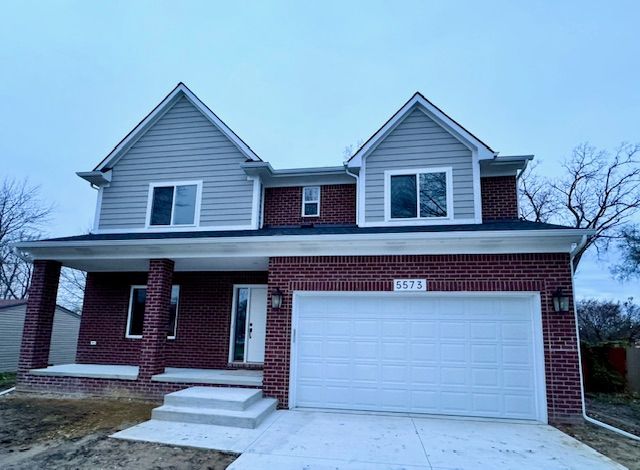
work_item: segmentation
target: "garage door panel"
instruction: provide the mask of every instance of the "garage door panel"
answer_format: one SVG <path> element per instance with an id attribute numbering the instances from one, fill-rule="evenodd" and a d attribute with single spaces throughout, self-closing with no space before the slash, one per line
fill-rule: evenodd
<path id="1" fill-rule="evenodd" d="M 537 339 L 534 334 L 531 297 L 472 296 L 408 296 L 383 294 L 345 295 L 305 295 L 295 301 L 297 337 L 294 354 L 294 401 L 296 406 L 364 410 L 395 411 L 525 419 L 536 419 L 538 409 L 534 346 Z"/>
<path id="2" fill-rule="evenodd" d="M 475 340 L 496 341 L 499 337 L 499 333 L 500 331 L 498 322 L 486 322 L 478 321 L 473 323 L 470 329 L 470 333 L 469 337 L 471 341 Z"/>
<path id="3" fill-rule="evenodd" d="M 469 344 L 470 352 L 470 360 L 472 364 L 491 364 L 497 366 L 498 364 L 499 355 L 498 346 L 495 344 Z"/>

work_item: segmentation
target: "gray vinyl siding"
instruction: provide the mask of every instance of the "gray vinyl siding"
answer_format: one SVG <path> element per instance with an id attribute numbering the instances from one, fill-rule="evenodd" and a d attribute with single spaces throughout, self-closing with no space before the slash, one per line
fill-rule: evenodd
<path id="1" fill-rule="evenodd" d="M 59 309 L 57 309 L 54 319 L 49 359 L 49 363 L 54 364 L 74 363 L 76 356 L 78 338 L 80 322 L 80 317 L 71 314 Z"/>
<path id="2" fill-rule="evenodd" d="M 157 121 L 149 128 L 114 166 L 111 185 L 103 190 L 99 229 L 137 229 L 145 227 L 149 187 L 151 182 L 199 180 L 203 181 L 200 222 L 200 226 L 247 226 L 251 223 L 253 186 L 240 166 L 246 159 L 233 143 L 183 96 Z"/>
<path id="3" fill-rule="evenodd" d="M 17 371 L 26 307 L 25 304 L 0 309 L 0 331 L 2 335 L 0 342 L 0 372 L 13 372 Z M 55 313 L 49 362 L 51 364 L 75 363 L 78 334 L 80 322 L 80 318 L 70 314 L 58 308 Z"/>
<path id="4" fill-rule="evenodd" d="M 453 184 L 453 219 L 474 218 L 473 168 L 471 151 L 457 139 L 419 109 L 415 109 L 381 141 L 378 145 L 365 159 L 365 222 L 384 222 L 384 172 L 388 170 L 439 167 L 451 167 Z"/>

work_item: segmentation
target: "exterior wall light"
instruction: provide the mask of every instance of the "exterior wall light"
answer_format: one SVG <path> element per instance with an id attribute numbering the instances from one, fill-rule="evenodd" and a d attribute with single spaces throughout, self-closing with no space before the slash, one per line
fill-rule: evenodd
<path id="1" fill-rule="evenodd" d="M 552 293 L 553 306 L 556 313 L 565 313 L 569 311 L 569 296 L 563 293 L 562 287 L 558 289 Z"/>
<path id="2" fill-rule="evenodd" d="M 277 287 L 276 288 L 271 294 L 271 305 L 274 310 L 278 310 L 281 308 L 283 299 L 283 294 L 281 290 Z"/>

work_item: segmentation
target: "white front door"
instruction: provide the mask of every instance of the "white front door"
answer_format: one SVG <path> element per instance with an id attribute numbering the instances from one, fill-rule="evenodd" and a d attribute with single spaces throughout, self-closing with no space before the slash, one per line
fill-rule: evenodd
<path id="1" fill-rule="evenodd" d="M 231 328 L 230 357 L 230 362 L 253 362 L 260 363 L 264 361 L 267 301 L 267 287 L 260 285 L 242 285 L 234 287 L 234 297 Z"/>
<path id="2" fill-rule="evenodd" d="M 291 406 L 305 407 L 437 414 L 519 419 L 546 420 L 544 373 L 540 308 L 535 294 L 481 293 L 426 293 L 414 294 L 380 293 L 313 293 L 301 292 L 294 295 L 294 335 L 292 365 Z"/>

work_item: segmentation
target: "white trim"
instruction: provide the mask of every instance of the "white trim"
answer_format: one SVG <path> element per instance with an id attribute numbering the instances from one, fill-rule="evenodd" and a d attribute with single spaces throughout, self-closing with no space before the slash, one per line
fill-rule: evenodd
<path id="1" fill-rule="evenodd" d="M 473 191 L 474 211 L 475 223 L 482 223 L 482 197 L 481 190 L 480 169 L 480 165 L 477 151 L 473 150 L 472 153 L 472 171 Z"/>
<path id="2" fill-rule="evenodd" d="M 299 317 L 299 299 L 305 297 L 332 296 L 355 296 L 359 297 L 376 296 L 385 296 L 402 298 L 413 297 L 472 297 L 527 298 L 531 300 L 532 333 L 535 339 L 533 347 L 533 356 L 535 383 L 536 389 L 535 396 L 537 408 L 536 415 L 537 420 L 544 423 L 548 422 L 546 391 L 544 344 L 542 325 L 541 300 L 540 292 L 526 291 L 437 291 L 415 292 L 371 291 L 292 291 L 292 311 L 290 339 L 289 392 L 289 409 L 294 409 L 296 405 L 296 389 L 297 369 L 296 340 Z"/>
<path id="3" fill-rule="evenodd" d="M 184 225 L 173 226 L 175 227 L 161 226 L 151 226 L 148 228 L 114 229 L 100 229 L 93 233 L 98 234 L 114 234 L 137 233 L 151 233 L 174 232 L 189 232 L 210 231 L 214 232 L 221 231 L 237 231 L 254 230 L 253 225 L 239 225 L 217 226 L 200 226 L 196 227 Z"/>
<path id="4" fill-rule="evenodd" d="M 161 256 L 173 259 L 187 259 L 297 256 L 354 255 L 451 254 L 540 253 L 570 253 L 573 248 L 585 235 L 590 236 L 594 231 L 583 229 L 548 229 L 544 230 L 449 231 L 352 234 L 252 236 L 244 237 L 219 237 L 118 240 L 98 240 L 22 242 L 15 245 L 15 250 L 23 256 L 29 255 L 30 259 L 56 259 L 61 262 L 77 260 L 109 260 L 146 259 Z"/>
<path id="5" fill-rule="evenodd" d="M 133 294 L 135 289 L 147 289 L 147 285 L 131 285 L 130 288 L 129 301 L 125 334 L 125 339 L 142 339 L 143 335 L 132 335 L 128 332 L 130 332 L 132 310 L 133 300 Z M 181 289 L 179 284 L 172 284 L 171 288 L 172 292 L 174 288 L 178 288 L 178 296 L 176 304 L 176 315 L 174 335 L 167 335 L 167 340 L 175 340 L 177 335 L 178 327 L 179 308 L 180 302 Z M 143 319 L 143 326 L 144 324 L 144 317 Z"/>
<path id="6" fill-rule="evenodd" d="M 92 233 L 97 233 L 99 230 L 100 216 L 101 212 L 101 208 L 103 196 L 103 188 L 102 186 L 98 188 L 96 199 L 96 205 L 94 215 L 94 219 L 93 224 Z"/>
<path id="7" fill-rule="evenodd" d="M 172 230 L 175 228 L 192 228 L 200 226 L 200 218 L 203 180 L 192 180 L 190 181 L 169 181 L 153 182 L 149 183 L 147 206 L 145 220 L 145 229 L 153 229 Z M 191 224 L 174 224 L 176 197 L 176 186 L 193 186 L 196 186 L 195 204 L 194 213 L 194 222 Z M 171 212 L 171 223 L 168 225 L 151 225 L 151 215 L 153 203 L 154 191 L 156 187 L 173 187 L 173 192 Z"/>
<path id="8" fill-rule="evenodd" d="M 416 219 L 406 218 L 408 219 L 394 219 L 382 221 L 367 222 L 361 225 L 361 227 L 387 227 L 410 226 L 446 225 L 465 225 L 476 224 L 476 220 L 471 218 L 457 219 L 453 219 L 433 218 L 433 220 L 428 218 Z"/>
<path id="9" fill-rule="evenodd" d="M 146 285 L 131 285 L 130 288 L 129 302 L 128 307 L 127 320 L 125 334 L 125 338 L 130 339 L 141 339 L 143 335 L 131 335 L 130 332 L 132 312 L 133 298 L 134 290 L 137 289 L 142 289 L 142 288 L 146 289 Z M 144 323 L 144 317 L 143 320 Z"/>
<path id="10" fill-rule="evenodd" d="M 268 290 L 268 284 L 234 284 L 233 286 L 231 320 L 229 334 L 228 361 L 230 363 L 255 364 L 246 360 L 248 350 L 246 346 L 245 347 L 243 361 L 235 361 L 233 357 L 234 349 L 234 341 L 236 317 L 237 297 L 238 289 L 245 288 L 249 289 L 249 295 L 247 301 L 247 318 L 249 318 L 249 308 L 251 300 L 251 290 L 254 288 L 264 288 Z M 247 320 L 245 327 L 245 344 L 249 337 L 248 333 L 249 323 Z"/>
<path id="11" fill-rule="evenodd" d="M 366 222 L 366 202 L 365 198 L 366 190 L 366 160 L 362 160 L 362 166 L 359 173 L 358 180 L 358 189 L 357 187 L 358 195 L 358 226 L 364 226 Z"/>
<path id="12" fill-rule="evenodd" d="M 303 186 L 302 191 L 301 198 L 302 196 L 301 215 L 303 217 L 319 217 L 320 215 L 321 188 L 318 184 L 313 186 Z M 305 189 L 316 189 L 316 187 L 318 191 L 318 195 L 317 200 L 305 200 Z M 305 204 L 317 204 L 317 210 L 315 214 L 305 214 Z"/>
<path id="13" fill-rule="evenodd" d="M 258 229 L 260 225 L 260 220 L 261 204 L 260 200 L 261 190 L 261 183 L 259 177 L 248 177 L 248 181 L 253 181 L 252 207 L 251 226 L 252 229 Z"/>
<path id="14" fill-rule="evenodd" d="M 384 217 L 386 223 L 391 223 L 395 225 L 409 225 L 405 222 L 414 222 L 414 226 L 416 221 L 423 225 L 424 222 L 441 223 L 454 218 L 453 207 L 453 190 L 452 167 L 429 167 L 431 168 L 408 169 L 396 169 L 384 171 Z M 444 217 L 424 217 L 420 216 L 420 180 L 419 175 L 426 173 L 444 173 L 446 181 L 446 205 L 447 215 Z M 417 216 L 412 218 L 391 218 L 391 177 L 401 175 L 416 176 L 416 188 Z"/>
<path id="15" fill-rule="evenodd" d="M 220 119 L 183 83 L 179 83 L 121 142 L 110 152 L 96 168 L 95 171 L 100 171 L 106 168 L 111 168 L 134 143 L 163 115 L 168 111 L 179 98 L 183 95 L 215 126 L 228 138 L 232 141 L 239 150 L 249 159 L 255 161 L 261 161 L 259 157 Z"/>
<path id="16" fill-rule="evenodd" d="M 259 229 L 263 228 L 264 224 L 264 217 L 265 197 L 265 187 L 263 183 L 261 186 L 261 191 L 260 212 L 260 218 Z"/>

